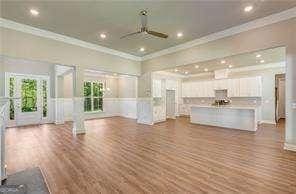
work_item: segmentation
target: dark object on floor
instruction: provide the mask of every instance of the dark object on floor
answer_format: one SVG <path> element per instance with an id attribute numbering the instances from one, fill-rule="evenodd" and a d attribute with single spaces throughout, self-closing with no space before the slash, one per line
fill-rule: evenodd
<path id="1" fill-rule="evenodd" d="M 4 193 L 7 194 L 49 194 L 49 190 L 48 189 L 41 171 L 38 167 L 35 168 L 27 169 L 23 171 L 15 173 L 16 174 L 9 175 L 3 186 L 1 186 L 0 190 L 0 194 Z M 4 189 L 9 189 L 8 192 L 2 192 L 2 190 L 6 190 Z"/>
<path id="2" fill-rule="evenodd" d="M 27 194 L 27 189 L 26 185 L 1 185 L 0 188 L 0 194 Z"/>

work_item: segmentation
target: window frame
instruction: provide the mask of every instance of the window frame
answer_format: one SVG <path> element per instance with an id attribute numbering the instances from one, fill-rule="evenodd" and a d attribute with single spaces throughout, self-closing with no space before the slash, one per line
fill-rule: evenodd
<path id="1" fill-rule="evenodd" d="M 90 113 L 103 112 L 104 110 L 103 104 L 104 102 L 103 97 L 104 99 L 104 90 L 105 86 L 104 82 L 100 81 L 91 81 L 87 80 L 85 81 L 84 82 L 84 86 L 83 90 L 85 90 L 85 83 L 90 83 L 90 88 L 91 92 L 90 95 L 86 96 L 84 94 L 84 113 Z M 98 88 L 101 83 L 102 88 L 101 89 L 102 95 L 94 96 L 94 84 L 98 84 Z M 85 105 L 86 99 L 90 99 L 90 106 L 91 104 L 90 110 L 86 110 L 86 106 Z M 94 99 L 98 99 L 98 109 L 96 110 L 94 110 Z M 99 104 L 100 98 L 102 101 L 102 105 L 101 110 Z"/>

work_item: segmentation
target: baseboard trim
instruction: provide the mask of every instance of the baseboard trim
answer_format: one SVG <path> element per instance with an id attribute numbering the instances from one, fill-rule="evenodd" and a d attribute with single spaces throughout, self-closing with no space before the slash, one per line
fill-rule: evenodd
<path id="1" fill-rule="evenodd" d="M 296 145 L 294 144 L 284 143 L 284 149 L 287 150 L 296 152 Z"/>
<path id="2" fill-rule="evenodd" d="M 262 120 L 261 119 L 260 124 L 264 124 L 262 123 L 267 124 L 271 124 L 276 125 L 276 122 L 271 120 Z"/>
<path id="3" fill-rule="evenodd" d="M 153 123 L 148 122 L 144 122 L 140 121 L 137 120 L 138 125 L 139 124 L 152 125 L 155 123 L 151 122 Z"/>
<path id="4" fill-rule="evenodd" d="M 87 132 L 84 130 L 76 130 L 74 131 L 75 135 L 84 134 Z"/>

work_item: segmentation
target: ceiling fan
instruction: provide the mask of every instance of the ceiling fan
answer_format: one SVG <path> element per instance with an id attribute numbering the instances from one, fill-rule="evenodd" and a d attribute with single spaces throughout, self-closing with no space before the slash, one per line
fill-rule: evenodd
<path id="1" fill-rule="evenodd" d="M 146 10 L 142 10 L 139 14 L 141 18 L 141 27 L 139 31 L 132 33 L 127 34 L 119 38 L 121 39 L 131 36 L 138 34 L 145 33 L 143 34 L 148 34 L 161 38 L 168 38 L 168 35 L 166 34 L 154 31 L 152 31 L 148 30 L 147 23 L 147 12 Z"/>

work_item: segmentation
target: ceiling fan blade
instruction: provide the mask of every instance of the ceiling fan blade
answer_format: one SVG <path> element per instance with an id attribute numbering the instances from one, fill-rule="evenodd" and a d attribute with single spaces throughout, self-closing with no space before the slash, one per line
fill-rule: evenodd
<path id="1" fill-rule="evenodd" d="M 132 33 L 130 33 L 125 35 L 119 38 L 121 39 L 131 36 L 138 34 L 140 34 L 142 32 L 140 31 Z"/>
<path id="2" fill-rule="evenodd" d="M 153 31 L 147 31 L 147 33 L 152 35 L 155 36 L 162 38 L 168 38 L 168 35 L 166 34 L 161 33 Z"/>

